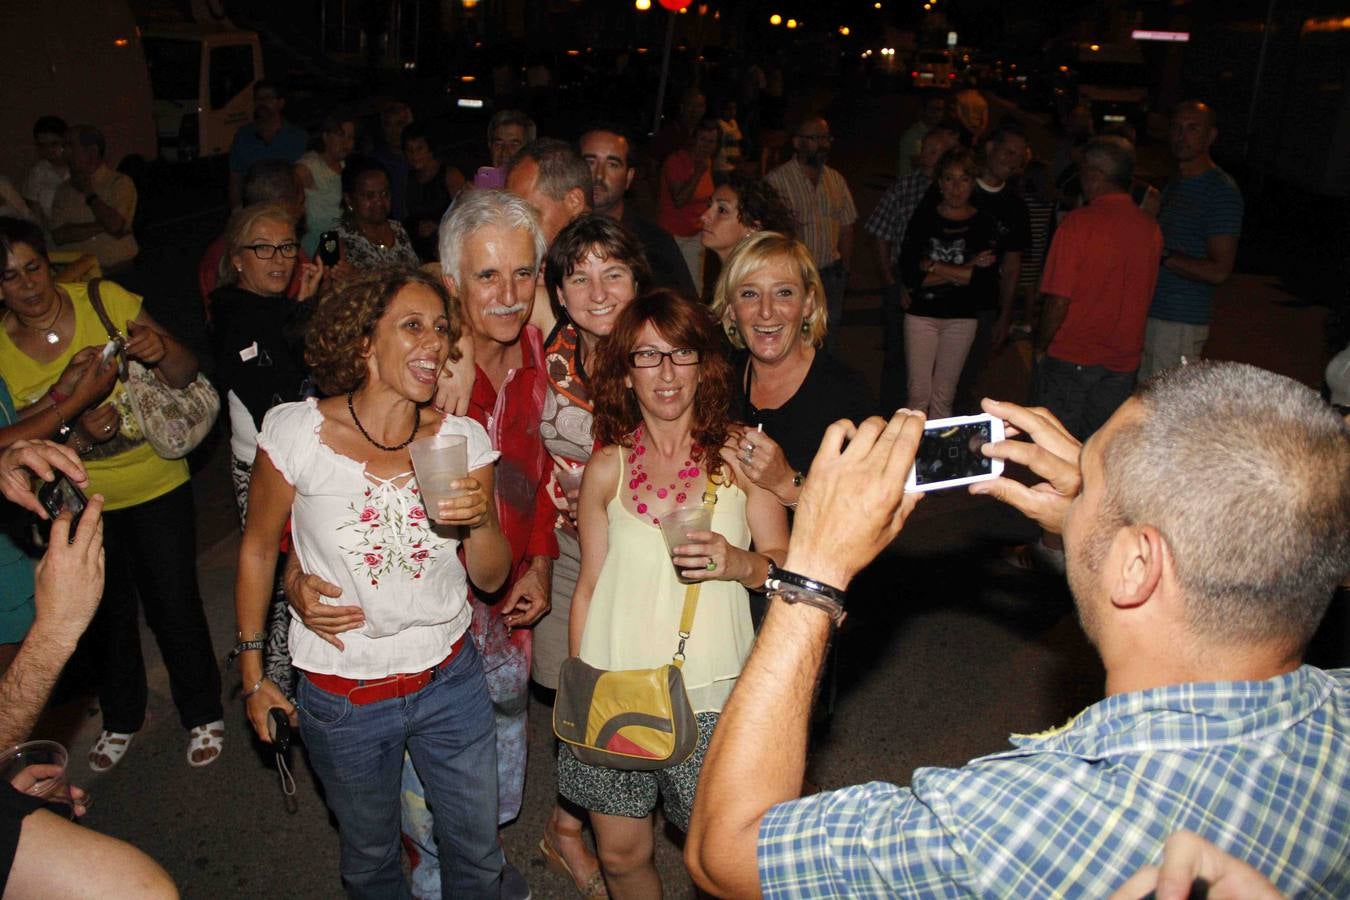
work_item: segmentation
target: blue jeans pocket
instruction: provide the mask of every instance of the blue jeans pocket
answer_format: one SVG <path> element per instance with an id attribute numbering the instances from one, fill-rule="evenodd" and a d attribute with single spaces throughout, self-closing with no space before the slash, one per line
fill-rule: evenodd
<path id="1" fill-rule="evenodd" d="M 296 704 L 303 718 L 307 718 L 316 726 L 323 728 L 331 728 L 340 725 L 350 716 L 353 704 L 347 697 L 333 694 L 316 687 L 303 674 L 298 680 Z"/>

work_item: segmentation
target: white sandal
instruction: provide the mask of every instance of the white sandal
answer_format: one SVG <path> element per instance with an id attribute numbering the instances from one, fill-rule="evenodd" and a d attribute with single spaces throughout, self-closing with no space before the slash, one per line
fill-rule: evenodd
<path id="1" fill-rule="evenodd" d="M 189 765 L 193 767 L 203 767 L 209 765 L 217 760 L 223 752 L 225 731 L 225 724 L 223 720 L 217 720 L 210 723 L 194 727 L 189 730 L 189 744 L 186 755 Z M 194 753 L 201 751 L 212 751 L 209 756 L 200 760 L 194 759 Z"/>
<path id="2" fill-rule="evenodd" d="M 120 733 L 103 730 L 89 752 L 88 757 L 88 763 L 91 770 L 96 773 L 104 773 L 117 766 L 129 748 L 135 733 Z M 107 764 L 102 763 L 100 759 L 107 759 Z"/>

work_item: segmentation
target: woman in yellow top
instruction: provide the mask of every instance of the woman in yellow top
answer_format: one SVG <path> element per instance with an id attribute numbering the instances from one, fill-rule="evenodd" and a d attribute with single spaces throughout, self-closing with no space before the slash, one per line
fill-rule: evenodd
<path id="1" fill-rule="evenodd" d="M 578 509 L 582 564 L 571 606 L 569 649 L 591 666 L 612 670 L 652 668 L 669 662 L 676 649 L 686 586 L 676 576 L 702 584 L 693 629 L 685 647 L 684 680 L 700 732 L 697 748 L 684 763 L 654 772 L 623 771 L 583 764 L 563 745 L 558 758 L 559 792 L 590 812 L 601 866 L 611 899 L 661 897 L 661 885 L 655 865 L 651 814 L 661 794 L 667 821 L 686 829 L 700 767 L 720 711 L 735 684 L 753 641 L 747 589 L 761 587 L 786 548 L 788 532 L 783 504 L 744 475 L 732 450 L 721 452 L 727 438 L 732 382 L 717 324 L 704 305 L 661 289 L 630 302 L 597 350 L 592 376 L 595 436 L 608 446 L 592 455 L 584 473 Z M 710 531 L 693 531 L 670 555 L 661 531 L 660 520 L 677 507 L 699 504 L 711 471 L 718 484 Z"/>
<path id="2" fill-rule="evenodd" d="M 9 387 L 20 417 L 46 415 L 77 426 L 69 438 L 84 459 L 92 491 L 105 495 L 106 584 L 100 607 L 84 642 L 98 669 L 103 730 L 89 754 L 90 768 L 100 773 L 118 764 L 144 720 L 148 692 L 138 629 L 136 595 L 144 601 L 146 620 L 157 639 L 169 673 L 172 695 L 183 726 L 189 730 L 188 763 L 199 767 L 215 760 L 223 748 L 221 683 L 196 578 L 195 516 L 187 463 L 160 458 L 140 433 L 123 384 L 116 383 L 108 402 L 80 413 L 60 385 L 60 377 L 76 355 L 97 351 L 109 341 L 106 331 L 90 302 L 87 284 L 57 284 L 53 279 L 42 231 L 22 220 L 0 219 L 0 293 L 5 311 L 0 324 L 0 375 Z M 161 329 L 142 308 L 141 298 L 105 281 L 99 291 L 108 316 L 127 336 L 125 354 L 152 369 L 168 386 L 185 387 L 197 376 L 197 360 L 187 348 Z"/>

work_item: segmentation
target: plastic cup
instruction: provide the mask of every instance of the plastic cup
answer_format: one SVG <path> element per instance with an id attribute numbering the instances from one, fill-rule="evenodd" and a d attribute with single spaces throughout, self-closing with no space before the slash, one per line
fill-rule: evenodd
<path id="1" fill-rule="evenodd" d="M 584 473 L 584 466 L 573 466 L 555 465 L 554 470 L 555 477 L 564 494 L 572 493 L 580 489 Z"/>
<path id="2" fill-rule="evenodd" d="M 75 816 L 67 775 L 68 752 L 64 746 L 54 741 L 40 740 L 20 744 L 0 754 L 0 777 L 22 793 L 52 802 L 65 803 L 71 807 L 70 816 Z"/>
<path id="3" fill-rule="evenodd" d="M 461 493 L 450 488 L 451 481 L 468 476 L 467 441 L 465 437 L 457 435 L 435 435 L 413 441 L 409 447 L 415 475 L 427 515 L 434 519 L 440 503 Z"/>
<path id="4" fill-rule="evenodd" d="M 711 531 L 712 510 L 701 505 L 677 508 L 660 517 L 660 528 L 673 561 L 676 547 L 690 543 L 689 533 L 696 531 Z"/>

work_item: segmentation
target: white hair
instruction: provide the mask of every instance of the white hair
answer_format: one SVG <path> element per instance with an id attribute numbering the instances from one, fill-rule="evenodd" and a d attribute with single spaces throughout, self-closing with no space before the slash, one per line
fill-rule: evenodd
<path id="1" fill-rule="evenodd" d="M 503 190 L 493 189 L 475 189 L 462 195 L 451 214 L 442 221 L 439 231 L 439 252 L 443 274 L 460 282 L 462 274 L 460 270 L 463 247 L 469 236 L 483 228 L 493 226 L 514 230 L 527 230 L 535 247 L 534 266 L 537 272 L 548 246 L 537 213 L 532 206 L 516 195 Z"/>

